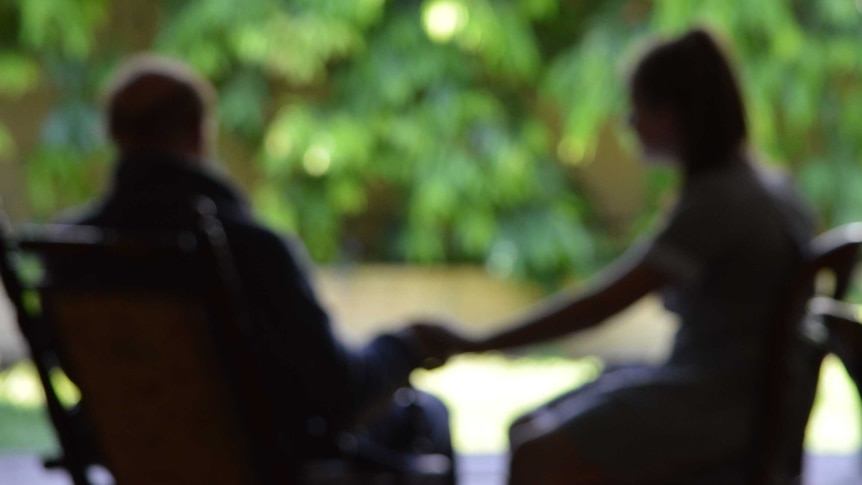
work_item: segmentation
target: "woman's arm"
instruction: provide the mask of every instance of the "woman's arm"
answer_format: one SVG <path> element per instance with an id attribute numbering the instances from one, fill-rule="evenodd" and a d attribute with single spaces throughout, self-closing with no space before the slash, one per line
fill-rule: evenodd
<path id="1" fill-rule="evenodd" d="M 645 264 L 641 258 L 635 261 L 624 261 L 611 267 L 598 278 L 598 284 L 580 294 L 564 291 L 548 299 L 508 326 L 506 330 L 482 339 L 467 344 L 463 351 L 481 351 L 507 349 L 547 341 L 580 330 L 594 326 L 628 306 L 665 283 L 666 277 Z"/>

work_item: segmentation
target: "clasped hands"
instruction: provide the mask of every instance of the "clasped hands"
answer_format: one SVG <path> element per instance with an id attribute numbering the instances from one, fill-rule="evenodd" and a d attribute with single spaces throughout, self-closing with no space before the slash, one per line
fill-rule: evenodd
<path id="1" fill-rule="evenodd" d="M 453 330 L 450 325 L 441 322 L 417 321 L 403 329 L 403 334 L 413 342 L 419 354 L 424 369 L 432 369 L 442 366 L 453 355 L 469 352 L 476 352 L 484 350 L 481 341 L 466 337 Z"/>

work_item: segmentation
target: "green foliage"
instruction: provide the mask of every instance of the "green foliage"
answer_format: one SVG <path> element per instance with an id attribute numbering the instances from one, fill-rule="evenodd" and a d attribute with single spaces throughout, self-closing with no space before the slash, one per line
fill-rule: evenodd
<path id="1" fill-rule="evenodd" d="M 39 82 L 39 71 L 36 62 L 32 59 L 21 53 L 11 52 L 0 52 L 0 71 L 3 75 L 0 79 L 0 95 L 7 96 L 19 96 L 25 94 Z"/>
<path id="2" fill-rule="evenodd" d="M 186 60 L 214 81 L 220 92 L 220 123 L 224 134 L 246 147 L 254 204 L 267 223 L 299 233 L 317 261 L 372 260 L 427 262 L 480 262 L 497 275 L 529 277 L 550 283 L 590 272 L 618 253 L 631 236 L 606 233 L 579 183 L 580 166 L 595 157 L 602 130 L 624 118 L 627 107 L 623 72 L 638 40 L 653 34 L 675 35 L 694 25 L 707 25 L 722 34 L 739 64 L 755 148 L 794 171 L 829 225 L 862 218 L 862 136 L 861 17 L 857 2 L 834 0 L 807 2 L 783 0 L 610 0 L 602 2 L 566 2 L 558 0 L 244 0 L 158 0 L 160 13 L 152 49 Z M 17 97 L 47 83 L 57 89 L 57 100 L 45 119 L 40 146 L 27 154 L 28 185 L 39 215 L 94 195 L 108 157 L 94 102 L 107 72 L 125 52 L 111 43 L 113 6 L 106 0 L 20 0 L 0 5 L 0 97 Z M 643 213 L 631 222 L 631 234 L 647 226 L 675 183 L 666 171 L 649 174 Z M 12 146 L 0 124 L 0 157 Z"/>
<path id="3" fill-rule="evenodd" d="M 95 42 L 96 31 L 107 19 L 109 0 L 43 0 L 37 1 L 17 0 L 21 21 L 19 35 L 20 42 L 24 46 L 46 52 L 58 53 L 73 59 L 84 59 L 90 54 Z"/>
<path id="4" fill-rule="evenodd" d="M 5 161 L 15 154 L 15 143 L 6 127 L 0 122 L 0 163 Z"/>

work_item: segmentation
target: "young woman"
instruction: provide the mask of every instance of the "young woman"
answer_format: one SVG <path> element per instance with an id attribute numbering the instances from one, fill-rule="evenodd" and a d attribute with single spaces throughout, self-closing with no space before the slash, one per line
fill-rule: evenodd
<path id="1" fill-rule="evenodd" d="M 781 304 L 782 287 L 800 266 L 812 229 L 810 219 L 787 181 L 761 170 L 746 152 L 746 122 L 742 98 L 731 67 L 711 35 L 697 29 L 681 37 L 653 46 L 637 62 L 630 77 L 631 123 L 647 157 L 669 160 L 683 175 L 680 199 L 656 236 L 636 246 L 602 274 L 587 292 L 558 294 L 511 324 L 506 330 L 479 340 L 469 340 L 437 327 L 422 328 L 424 343 L 454 352 L 505 349 L 550 340 L 598 324 L 650 292 L 661 291 L 667 308 L 679 315 L 680 323 L 668 362 L 655 367 L 610 371 L 589 385 L 568 394 L 517 420 L 510 429 L 512 456 L 510 475 L 511 484 L 700 483 L 695 476 L 741 461 L 749 451 L 762 398 L 768 323 Z"/>

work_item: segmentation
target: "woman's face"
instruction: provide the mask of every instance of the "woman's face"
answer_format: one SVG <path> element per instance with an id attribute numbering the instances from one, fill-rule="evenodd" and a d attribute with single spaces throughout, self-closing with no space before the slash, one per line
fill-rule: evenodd
<path id="1" fill-rule="evenodd" d="M 668 107 L 654 106 L 646 102 L 635 93 L 631 97 L 632 110 L 629 119 L 629 123 L 637 135 L 645 158 L 650 161 L 662 161 L 666 160 L 675 161 L 679 154 L 678 131 L 673 113 Z"/>

